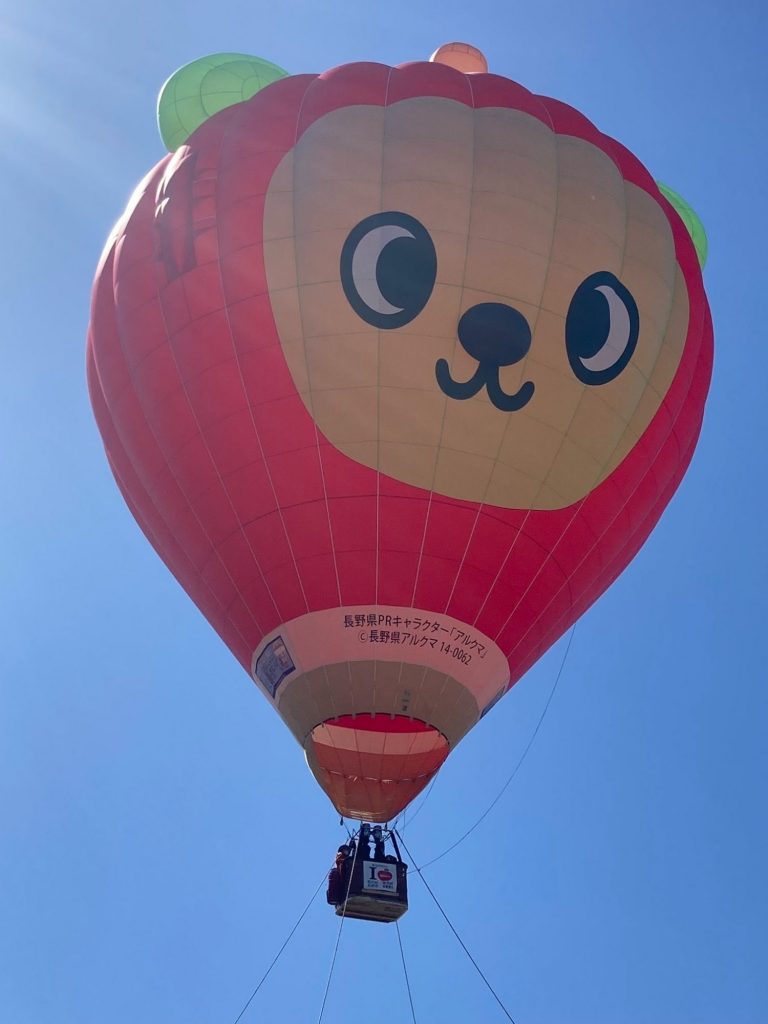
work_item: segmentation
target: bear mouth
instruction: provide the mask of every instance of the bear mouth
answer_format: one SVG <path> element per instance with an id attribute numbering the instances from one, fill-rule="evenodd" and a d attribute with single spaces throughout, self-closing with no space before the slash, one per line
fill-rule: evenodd
<path id="1" fill-rule="evenodd" d="M 435 364 L 435 375 L 439 387 L 447 396 L 459 400 L 464 400 L 474 397 L 485 387 L 490 401 L 498 409 L 505 412 L 520 411 L 532 399 L 535 389 L 533 382 L 525 381 L 515 394 L 507 394 L 500 384 L 498 363 L 489 361 L 481 362 L 472 377 L 464 383 L 453 379 L 447 361 L 441 358 Z"/>

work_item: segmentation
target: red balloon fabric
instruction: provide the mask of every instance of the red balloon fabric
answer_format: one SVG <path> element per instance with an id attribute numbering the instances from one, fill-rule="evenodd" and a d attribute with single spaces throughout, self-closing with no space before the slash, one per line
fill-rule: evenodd
<path id="1" fill-rule="evenodd" d="M 644 542 L 681 481 L 698 438 L 712 364 L 712 324 L 693 244 L 679 218 L 638 159 L 572 109 L 493 74 L 469 74 L 434 62 L 389 67 L 364 63 L 280 80 L 210 119 L 145 177 L 107 243 L 96 275 L 86 361 L 92 405 L 118 487 L 148 540 L 298 739 L 318 780 L 341 814 L 388 822 L 424 787 L 459 740 L 620 574 Z"/>

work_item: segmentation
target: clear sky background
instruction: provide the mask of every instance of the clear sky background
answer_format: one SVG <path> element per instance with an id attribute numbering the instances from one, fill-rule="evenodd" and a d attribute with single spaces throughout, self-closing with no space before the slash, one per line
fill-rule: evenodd
<path id="1" fill-rule="evenodd" d="M 690 471 L 655 533 L 624 575 L 579 623 L 559 687 L 532 750 L 500 804 L 466 843 L 424 874 L 519 1024 L 766 1024 L 766 979 L 766 501 L 767 386 L 766 325 L 767 8 L 760 2 L 663 2 L 443 0 L 229 2 L 5 0 L 0 13 L 0 288 L 2 296 L 0 387 L 0 1021 L 11 1024 L 231 1024 L 327 869 L 344 834 L 290 735 L 154 554 L 125 508 L 108 471 L 85 392 L 83 356 L 92 275 L 103 241 L 136 182 L 164 153 L 153 119 L 156 91 L 177 66 L 203 54 L 234 49 L 263 56 L 298 74 L 361 59 L 395 64 L 426 57 L 443 41 L 462 38 L 484 49 L 492 70 L 576 106 L 694 205 L 708 230 L 711 256 L 704 276 L 715 320 L 717 362 L 702 437 Z M 405 838 L 418 862 L 435 857 L 470 825 L 497 793 L 532 734 L 557 672 L 566 642 L 561 640 L 453 754 Z M 414 873 L 402 933 L 419 1024 L 503 1021 Z M 324 1019 L 332 1024 L 404 1022 L 410 1017 L 394 928 L 346 922 Z M 317 1021 L 338 924 L 320 896 L 243 1020 L 301 1024 Z"/>

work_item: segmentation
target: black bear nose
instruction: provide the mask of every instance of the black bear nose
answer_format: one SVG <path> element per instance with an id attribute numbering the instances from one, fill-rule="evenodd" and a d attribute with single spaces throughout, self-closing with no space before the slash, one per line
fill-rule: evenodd
<path id="1" fill-rule="evenodd" d="M 464 349 L 481 364 L 494 365 L 498 367 L 511 365 L 521 360 L 528 353 L 531 343 L 531 330 L 526 318 L 514 308 L 502 303 L 487 302 L 474 305 L 462 315 L 458 327 L 458 337 Z"/>

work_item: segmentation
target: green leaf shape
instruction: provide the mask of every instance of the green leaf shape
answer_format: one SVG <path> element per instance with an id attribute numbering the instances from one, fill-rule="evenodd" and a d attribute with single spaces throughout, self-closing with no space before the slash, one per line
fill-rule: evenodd
<path id="1" fill-rule="evenodd" d="M 702 222 L 690 204 L 679 194 L 661 182 L 657 182 L 658 188 L 679 214 L 693 241 L 700 265 L 703 270 L 706 263 L 708 251 L 708 239 Z"/>
<path id="2" fill-rule="evenodd" d="M 165 82 L 158 97 L 157 116 L 160 135 L 168 150 L 172 152 L 182 145 L 197 128 L 214 114 L 225 108 L 249 99 L 259 91 L 276 80 L 287 76 L 287 71 L 264 59 L 239 53 L 219 53 L 197 59 L 181 67 Z"/>

